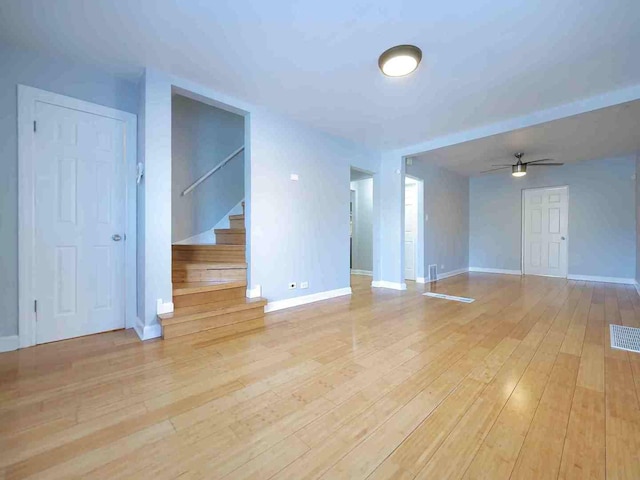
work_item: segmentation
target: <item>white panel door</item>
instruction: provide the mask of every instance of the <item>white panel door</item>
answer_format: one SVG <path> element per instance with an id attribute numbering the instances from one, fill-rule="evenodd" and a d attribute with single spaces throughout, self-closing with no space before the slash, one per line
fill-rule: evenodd
<path id="1" fill-rule="evenodd" d="M 35 134 L 35 208 L 34 281 L 37 304 L 37 327 L 36 342 L 41 343 L 122 328 L 125 323 L 124 300 L 125 285 L 124 268 L 125 184 L 124 125 L 121 121 L 42 102 L 36 102 L 37 130 Z"/>
<path id="2" fill-rule="evenodd" d="M 524 273 L 538 275 L 562 277 L 567 277 L 568 260 L 567 251 L 568 221 L 568 194 L 567 187 L 558 187 L 554 188 L 524 190 L 524 197 L 525 206 L 524 213 Z"/>
<path id="3" fill-rule="evenodd" d="M 415 184 L 410 184 L 405 186 L 405 279 L 412 280 L 416 280 L 416 249 L 417 227 L 417 189 Z"/>

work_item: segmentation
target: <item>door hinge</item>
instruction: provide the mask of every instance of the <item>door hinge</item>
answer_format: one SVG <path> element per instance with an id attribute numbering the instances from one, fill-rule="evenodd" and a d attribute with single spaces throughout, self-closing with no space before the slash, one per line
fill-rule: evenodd
<path id="1" fill-rule="evenodd" d="M 38 304 L 37 300 L 34 300 L 34 307 L 35 319 L 37 322 L 37 316 L 38 308 L 37 310 Z"/>
<path id="2" fill-rule="evenodd" d="M 33 131 L 36 132 L 37 132 L 37 123 L 34 119 L 33 124 Z"/>

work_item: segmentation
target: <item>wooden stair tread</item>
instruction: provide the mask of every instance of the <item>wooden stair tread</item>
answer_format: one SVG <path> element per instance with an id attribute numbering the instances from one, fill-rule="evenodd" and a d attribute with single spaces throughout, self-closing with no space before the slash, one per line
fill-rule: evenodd
<path id="1" fill-rule="evenodd" d="M 174 260 L 172 263 L 172 270 L 183 269 L 202 269 L 217 270 L 240 269 L 247 269 L 247 263 L 241 262 L 232 263 L 232 262 L 227 263 L 217 262 L 203 262 L 179 260 Z"/>
<path id="2" fill-rule="evenodd" d="M 221 233 L 226 234 L 246 234 L 246 229 L 244 228 L 229 228 L 227 229 L 214 229 L 214 233 L 219 234 Z"/>
<path id="3" fill-rule="evenodd" d="M 245 215 L 243 214 L 238 214 L 234 215 L 230 215 L 227 217 L 231 220 L 243 220 L 245 219 Z"/>
<path id="4" fill-rule="evenodd" d="M 267 302 L 265 298 L 239 298 L 205 304 L 178 308 L 174 312 L 165 314 L 158 315 L 160 322 L 163 326 L 175 324 L 221 315 L 257 308 L 261 308 L 265 306 Z"/>
<path id="5" fill-rule="evenodd" d="M 174 244 L 171 248 L 178 250 L 215 250 L 238 251 L 245 251 L 245 245 L 212 244 L 197 244 L 192 245 L 184 244 Z"/>
<path id="6" fill-rule="evenodd" d="M 204 282 L 175 283 L 173 283 L 173 295 L 176 296 L 198 293 L 215 291 L 240 287 L 246 287 L 246 281 L 232 281 L 228 282 L 212 281 L 208 281 Z"/>

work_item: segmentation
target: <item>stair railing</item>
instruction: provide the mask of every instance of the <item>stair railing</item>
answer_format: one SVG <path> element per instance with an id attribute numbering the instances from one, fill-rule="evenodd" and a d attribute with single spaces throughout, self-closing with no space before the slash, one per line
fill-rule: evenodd
<path id="1" fill-rule="evenodd" d="M 196 188 L 201 183 L 220 169 L 225 165 L 232 159 L 237 155 L 244 150 L 244 146 L 241 146 L 233 152 L 212 169 L 207 172 L 203 175 L 186 189 L 182 192 L 182 196 L 184 196 Z"/>

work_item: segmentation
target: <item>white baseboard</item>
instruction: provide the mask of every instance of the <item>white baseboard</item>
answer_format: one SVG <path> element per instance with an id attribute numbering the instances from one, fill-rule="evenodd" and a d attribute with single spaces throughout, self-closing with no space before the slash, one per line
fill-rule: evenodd
<path id="1" fill-rule="evenodd" d="M 351 269 L 351 274 L 358 275 L 372 276 L 374 272 L 370 271 L 357 269 Z"/>
<path id="2" fill-rule="evenodd" d="M 163 302 L 162 299 L 158 299 L 157 302 L 157 310 L 156 314 L 159 315 L 168 313 L 172 313 L 174 310 L 174 306 L 173 302 Z"/>
<path id="3" fill-rule="evenodd" d="M 453 270 L 448 272 L 442 273 L 443 274 L 438 273 L 438 280 L 442 280 L 448 278 L 465 273 L 466 273 L 470 270 L 467 268 L 463 268 L 461 269 Z"/>
<path id="4" fill-rule="evenodd" d="M 468 272 L 470 270 L 467 268 L 461 268 L 463 269 L 458 269 L 443 273 L 438 275 L 437 280 L 441 280 Z M 432 281 L 429 277 L 416 277 L 416 283 L 424 284 L 428 283 Z"/>
<path id="5" fill-rule="evenodd" d="M 139 337 L 142 341 L 160 337 L 162 336 L 162 329 L 161 325 L 157 323 L 152 325 L 144 325 L 144 323 L 139 317 L 134 328 L 134 329 Z"/>
<path id="6" fill-rule="evenodd" d="M 636 281 L 632 278 L 612 277 L 597 276 L 585 275 L 573 275 L 571 274 L 567 276 L 567 280 L 572 280 L 594 282 L 610 283 L 621 284 L 625 284 L 636 285 Z"/>
<path id="7" fill-rule="evenodd" d="M 522 275 L 522 271 L 520 270 L 497 269 L 491 268 L 469 267 L 468 272 L 492 273 L 499 274 L 518 275 Z"/>
<path id="8" fill-rule="evenodd" d="M 246 297 L 249 298 L 256 298 L 261 297 L 261 285 L 257 285 L 253 288 L 248 288 L 246 291 Z"/>
<path id="9" fill-rule="evenodd" d="M 640 294 L 640 283 L 639 283 L 636 281 L 634 282 L 636 290 L 638 294 L 639 296 Z"/>
<path id="10" fill-rule="evenodd" d="M 337 289 L 308 295 L 270 302 L 264 308 L 265 313 L 284 309 L 333 298 L 346 295 L 351 295 L 352 292 L 350 287 Z"/>
<path id="11" fill-rule="evenodd" d="M 0 352 L 7 352 L 17 350 L 19 347 L 19 335 L 13 335 L 11 336 L 6 336 L 0 337 Z"/>
<path id="12" fill-rule="evenodd" d="M 373 281 L 372 283 L 372 287 L 377 288 L 384 288 L 398 290 L 406 290 L 407 288 L 406 283 L 393 282 L 381 280 L 377 281 Z"/>

